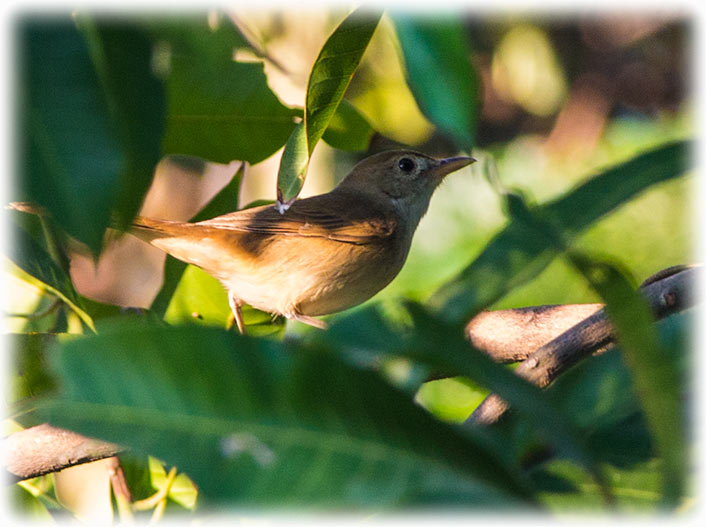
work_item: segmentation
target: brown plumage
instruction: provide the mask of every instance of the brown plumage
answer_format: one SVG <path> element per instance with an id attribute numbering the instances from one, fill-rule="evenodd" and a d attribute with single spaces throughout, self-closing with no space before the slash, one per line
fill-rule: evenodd
<path id="1" fill-rule="evenodd" d="M 462 157 L 439 160 L 412 151 L 390 151 L 372 156 L 360 162 L 340 184 L 329 193 L 296 201 L 281 215 L 273 205 L 242 210 L 193 224 L 137 217 L 132 230 L 133 234 L 185 262 L 199 266 L 222 282 L 228 290 L 230 303 L 240 330 L 244 331 L 240 307 L 244 302 L 262 310 L 321 327 L 324 323 L 312 317 L 341 311 L 365 301 L 387 285 L 401 269 L 409 250 L 414 232 L 429 203 L 432 193 L 444 176 L 472 162 L 472 158 Z"/>

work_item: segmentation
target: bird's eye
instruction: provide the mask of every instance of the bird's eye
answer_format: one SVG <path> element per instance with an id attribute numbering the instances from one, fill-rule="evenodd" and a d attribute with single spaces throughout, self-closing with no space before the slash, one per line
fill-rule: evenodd
<path id="1" fill-rule="evenodd" d="M 415 163 L 412 159 L 405 157 L 400 159 L 398 163 L 398 167 L 404 172 L 411 172 L 415 167 Z"/>

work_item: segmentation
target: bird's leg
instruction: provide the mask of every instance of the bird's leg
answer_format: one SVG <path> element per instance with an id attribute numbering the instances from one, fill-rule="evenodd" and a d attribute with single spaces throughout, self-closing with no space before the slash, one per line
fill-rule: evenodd
<path id="1" fill-rule="evenodd" d="M 303 323 L 323 330 L 328 328 L 328 324 L 324 321 L 313 317 L 303 315 L 297 312 L 286 315 L 288 319 L 295 320 Z"/>
<path id="2" fill-rule="evenodd" d="M 233 314 L 236 325 L 240 334 L 244 336 L 246 332 L 242 314 L 242 310 L 241 307 L 243 302 L 239 299 L 235 297 L 231 291 L 228 291 L 228 297 L 229 305 Z"/>

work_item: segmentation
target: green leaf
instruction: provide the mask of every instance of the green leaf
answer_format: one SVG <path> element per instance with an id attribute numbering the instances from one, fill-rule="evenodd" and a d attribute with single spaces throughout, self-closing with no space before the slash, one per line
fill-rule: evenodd
<path id="1" fill-rule="evenodd" d="M 85 243 L 96 253 L 100 251 L 104 232 L 109 223 L 111 206 L 119 186 L 119 177 L 125 165 L 125 158 L 99 78 L 84 40 L 71 19 L 60 17 L 48 19 L 23 19 L 18 29 L 19 75 L 19 157 L 20 177 L 19 184 L 20 200 L 38 203 L 47 208 L 60 226 L 72 236 Z"/>
<path id="2" fill-rule="evenodd" d="M 7 262 L 16 267 L 15 272 L 24 280 L 34 284 L 41 289 L 46 290 L 62 300 L 91 330 L 95 331 L 93 320 L 85 310 L 81 299 L 75 289 L 68 273 L 60 266 L 55 263 L 47 252 L 30 236 L 23 230 L 12 224 L 11 231 L 13 241 L 9 257 L 5 257 Z"/>
<path id="3" fill-rule="evenodd" d="M 373 129 L 369 123 L 355 107 L 343 98 L 322 137 L 325 142 L 334 148 L 349 151 L 364 151 L 368 149 L 370 141 L 374 133 Z"/>
<path id="4" fill-rule="evenodd" d="M 345 351 L 349 359 L 360 365 L 375 364 L 381 356 L 403 356 L 423 364 L 432 371 L 451 376 L 463 376 L 496 393 L 504 399 L 549 441 L 593 473 L 597 481 L 601 481 L 600 471 L 570 422 L 555 405 L 550 402 L 540 389 L 512 373 L 510 369 L 494 362 L 484 353 L 473 348 L 464 338 L 461 330 L 444 322 L 427 311 L 419 304 L 407 303 L 415 326 L 404 337 L 391 331 L 379 312 L 373 308 L 361 310 L 347 317 L 337 320 L 322 338 L 329 341 L 337 349 Z M 366 329 L 364 336 L 356 336 L 362 327 Z"/>
<path id="5" fill-rule="evenodd" d="M 283 152 L 278 173 L 277 192 L 277 201 L 276 206 L 280 212 L 284 212 L 296 198 L 304 184 L 310 156 L 307 146 L 307 142 L 305 122 L 301 121 L 294 129 L 288 139 Z"/>
<path id="6" fill-rule="evenodd" d="M 530 499 L 517 475 L 482 437 L 439 422 L 373 372 L 352 368 L 332 354 L 304 349 L 289 350 L 272 340 L 246 338 L 212 328 L 187 326 L 165 329 L 116 324 L 112 331 L 105 330 L 98 336 L 62 342 L 56 350 L 56 371 L 63 390 L 60 396 L 45 403 L 41 411 L 52 424 L 148 453 L 182 470 L 198 485 L 200 498 L 232 504 L 266 505 L 397 506 L 419 503 L 455 503 L 463 506 L 517 503 Z"/>
<path id="7" fill-rule="evenodd" d="M 104 93 L 109 112 L 124 154 L 124 161 L 114 199 L 114 220 L 118 228 L 125 230 L 139 210 L 152 179 L 155 168 L 161 157 L 161 144 L 165 129 L 166 109 L 166 99 L 163 83 L 155 75 L 152 67 L 153 43 L 146 33 L 133 23 L 124 20 L 100 17 L 96 19 L 83 15 L 77 17 L 79 27 L 85 38 Z"/>
<path id="8" fill-rule="evenodd" d="M 170 324 L 178 324 L 191 323 L 226 328 L 232 316 L 225 288 L 219 281 L 198 267 L 188 265 L 181 277 L 171 298 L 163 319 Z M 257 336 L 274 335 L 280 335 L 284 332 L 285 322 L 284 318 L 273 319 L 271 315 L 244 305 L 242 311 L 244 321 L 249 335 Z"/>
<path id="9" fill-rule="evenodd" d="M 197 496 L 198 493 L 193 483 L 184 473 L 176 475 L 167 495 L 169 498 L 185 508 L 193 510 L 196 506 Z M 162 490 L 167 482 L 167 473 L 162 463 L 154 458 L 149 456 L 149 469 L 152 487 L 156 490 Z"/>
<path id="10" fill-rule="evenodd" d="M 671 358 L 660 344 L 653 316 L 645 300 L 631 285 L 622 273 L 613 265 L 572 251 L 569 257 L 574 266 L 581 272 L 606 303 L 606 312 L 616 330 L 619 344 L 633 377 L 636 391 L 646 415 L 648 424 L 658 452 L 664 460 L 662 489 L 665 504 L 672 507 L 677 505 L 684 491 L 686 468 L 685 458 L 686 454 L 684 411 L 682 400 L 683 381 Z"/>
<path id="11" fill-rule="evenodd" d="M 552 202 L 532 208 L 529 216 L 513 218 L 507 226 L 491 240 L 480 255 L 454 279 L 440 288 L 430 300 L 430 305 L 441 312 L 447 320 L 460 323 L 469 320 L 479 311 L 497 301 L 510 291 L 537 276 L 563 248 L 557 246 L 557 238 L 567 243 L 588 226 L 652 185 L 680 176 L 688 169 L 690 160 L 687 141 L 669 144 L 640 155 L 620 165 L 609 169 Z"/>
<path id="12" fill-rule="evenodd" d="M 183 154 L 201 157 L 215 162 L 228 163 L 233 160 L 244 160 L 254 164 L 266 159 L 284 145 L 295 125 L 294 118 L 297 112 L 283 105 L 268 87 L 262 63 L 240 63 L 233 60 L 234 49 L 244 44 L 242 38 L 229 20 L 222 16 L 216 25 L 208 25 L 205 15 L 201 18 L 150 24 L 151 31 L 168 43 L 166 54 L 169 62 L 167 83 L 168 103 L 167 129 L 162 148 L 165 154 Z"/>
<path id="13" fill-rule="evenodd" d="M 278 204 L 286 209 L 297 197 L 303 185 L 310 157 L 316 144 L 322 137 L 337 109 L 382 15 L 363 14 L 365 8 L 359 8 L 347 16 L 326 41 L 313 65 L 308 81 L 303 129 L 299 126 L 295 129 L 285 147 L 278 174 L 277 188 Z"/>
<path id="14" fill-rule="evenodd" d="M 21 400 L 48 394 L 56 389 L 56 383 L 49 373 L 49 368 L 47 362 L 47 351 L 51 343 L 56 339 L 56 335 L 43 333 L 35 333 L 31 334 L 17 334 L 11 336 L 8 349 L 12 350 L 11 379 L 11 390 L 6 395 L 8 402 L 15 403 Z"/>
<path id="15" fill-rule="evenodd" d="M 477 74 L 470 61 L 470 48 L 466 32 L 459 17 L 424 18 L 396 15 L 393 20 L 400 43 L 410 88 L 422 112 L 441 130 L 452 138 L 459 149 L 469 152 L 473 148 L 476 123 L 480 109 L 480 83 Z"/>

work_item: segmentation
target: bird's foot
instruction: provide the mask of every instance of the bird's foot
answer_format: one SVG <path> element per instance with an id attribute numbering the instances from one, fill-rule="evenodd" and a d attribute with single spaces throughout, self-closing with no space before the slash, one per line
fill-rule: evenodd
<path id="1" fill-rule="evenodd" d="M 228 296 L 229 305 L 231 309 L 233 316 L 239 332 L 241 335 L 245 335 L 246 331 L 242 313 L 242 306 L 243 302 L 237 298 L 229 291 Z M 232 323 L 229 321 L 228 328 L 232 327 Z"/>

